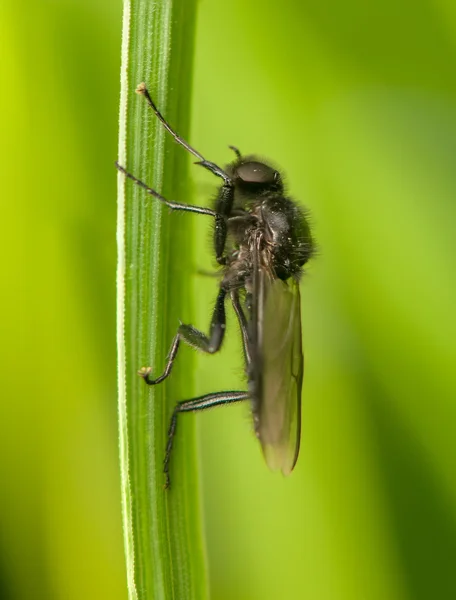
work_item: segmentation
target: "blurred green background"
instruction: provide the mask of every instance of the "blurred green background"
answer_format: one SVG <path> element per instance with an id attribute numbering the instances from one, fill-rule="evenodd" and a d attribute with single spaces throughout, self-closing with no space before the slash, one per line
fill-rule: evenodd
<path id="1" fill-rule="evenodd" d="M 251 431 L 247 405 L 215 410 L 195 418 L 199 432 L 204 514 L 212 599 L 419 600 L 456 598 L 456 271 L 456 5 L 449 1 L 289 1 L 278 6 L 270 0 L 200 1 L 194 76 L 192 144 L 217 163 L 231 160 L 228 143 L 271 158 L 286 171 L 291 195 L 309 206 L 320 251 L 302 284 L 306 366 L 301 457 L 295 472 L 287 480 L 269 473 Z M 3 0 L 0 6 L 2 235 L 0 473 L 0 599 L 126 599 L 118 467 L 115 358 L 115 242 L 117 126 L 122 8 L 120 0 L 69 0 L 20 3 Z M 239 387 L 243 372 L 237 328 L 230 313 L 228 343 L 220 356 L 198 358 L 196 393 Z M 206 328 L 217 283 L 196 273 L 211 266 L 209 228 L 202 218 L 194 259 L 195 325 Z M 195 168 L 195 188 L 200 198 L 211 195 L 214 183 Z"/>

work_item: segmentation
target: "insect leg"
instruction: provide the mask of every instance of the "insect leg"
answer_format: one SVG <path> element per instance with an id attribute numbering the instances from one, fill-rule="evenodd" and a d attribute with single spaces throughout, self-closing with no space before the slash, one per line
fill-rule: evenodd
<path id="1" fill-rule="evenodd" d="M 169 464 L 177 423 L 177 417 L 178 413 L 199 411 L 221 405 L 228 404 L 245 400 L 249 398 L 248 392 L 242 391 L 225 391 L 223 392 L 211 393 L 193 399 L 180 402 L 176 405 L 172 415 L 168 431 L 168 440 L 165 453 L 164 466 L 163 471 L 165 475 L 165 488 L 170 487 Z"/>
<path id="2" fill-rule="evenodd" d="M 227 218 L 231 210 L 234 196 L 234 188 L 229 186 L 222 186 L 220 194 L 222 209 L 227 212 L 221 214 L 209 208 L 190 205 L 168 200 L 152 188 L 129 172 L 122 166 L 116 162 L 116 168 L 137 185 L 145 190 L 145 192 L 156 198 L 173 210 L 178 210 L 207 215 L 211 216 L 215 218 L 214 242 L 217 263 L 225 265 L 226 259 L 223 254 L 227 235 Z"/>
<path id="3" fill-rule="evenodd" d="M 204 157 L 174 131 L 160 112 L 151 97 L 145 83 L 140 83 L 136 89 L 136 93 L 144 96 L 148 104 L 162 124 L 167 131 L 172 135 L 176 142 L 185 148 L 188 152 L 192 154 L 201 161 L 205 161 Z"/>
<path id="4" fill-rule="evenodd" d="M 169 124 L 160 112 L 151 97 L 145 83 L 140 83 L 136 89 L 136 93 L 144 96 L 148 104 L 168 132 L 172 135 L 176 142 L 185 148 L 190 153 L 198 159 L 197 165 L 198 164 L 207 169 L 215 175 L 223 179 L 225 183 L 232 183 L 231 179 L 225 171 L 216 164 L 206 160 L 202 155 L 180 136 L 177 133 Z"/>
<path id="5" fill-rule="evenodd" d="M 204 333 L 190 325 L 181 324 L 173 340 L 168 356 L 167 363 L 163 372 L 157 379 L 150 379 L 151 367 L 144 367 L 137 372 L 145 381 L 149 385 L 155 385 L 160 383 L 170 375 L 179 347 L 181 340 L 193 347 L 206 353 L 212 354 L 218 351 L 222 344 L 225 332 L 226 324 L 225 307 L 224 303 L 226 292 L 222 287 L 217 297 L 211 321 L 209 335 L 208 337 Z"/>
<path id="6" fill-rule="evenodd" d="M 234 185 L 230 182 L 225 182 L 221 188 L 218 195 L 215 208 L 215 211 L 217 215 L 215 224 L 214 237 L 214 248 L 217 262 L 222 265 L 226 263 L 226 258 L 224 254 L 228 225 L 227 225 L 229 216 L 230 217 L 234 200 Z"/>
<path id="7" fill-rule="evenodd" d="M 239 294 L 238 290 L 233 290 L 230 295 L 234 310 L 238 319 L 239 324 L 241 331 L 244 354 L 245 361 L 248 366 L 251 362 L 251 357 L 250 353 L 249 344 L 248 327 L 246 318 L 244 312 L 240 303 Z"/>
<path id="8" fill-rule="evenodd" d="M 167 201 L 159 194 L 130 174 L 123 167 L 117 166 L 124 174 L 146 190 L 146 192 L 154 196 L 166 204 L 171 208 L 177 210 L 183 210 L 196 213 L 213 215 L 215 219 L 214 244 L 215 249 L 216 259 L 219 264 L 225 264 L 226 258 L 224 255 L 224 251 L 227 234 L 227 220 L 231 212 L 234 196 L 234 183 L 229 175 L 220 167 L 214 163 L 207 160 L 195 149 L 182 138 L 177 133 L 168 123 L 158 109 L 153 101 L 145 84 L 141 82 L 136 89 L 137 93 L 144 96 L 148 104 L 168 132 L 172 135 L 176 142 L 182 146 L 190 153 L 198 159 L 197 164 L 205 168 L 218 177 L 223 178 L 223 183 L 216 211 L 201 208 L 174 202 Z"/>
<path id="9" fill-rule="evenodd" d="M 214 210 L 204 207 L 200 207 L 181 203 L 168 200 L 156 191 L 127 171 L 126 169 L 116 162 L 116 166 L 118 170 L 140 187 L 144 189 L 149 194 L 156 198 L 173 210 L 179 210 L 212 216 L 216 218 L 216 223 L 220 216 Z"/>

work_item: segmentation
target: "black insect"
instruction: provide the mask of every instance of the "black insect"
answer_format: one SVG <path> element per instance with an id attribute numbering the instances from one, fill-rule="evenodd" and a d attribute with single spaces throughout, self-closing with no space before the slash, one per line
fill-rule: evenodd
<path id="1" fill-rule="evenodd" d="M 209 354 L 217 352 L 221 347 L 225 332 L 225 299 L 229 296 L 238 320 L 242 337 L 249 391 L 222 391 L 179 402 L 175 407 L 171 418 L 164 461 L 165 487 L 170 486 L 169 463 L 179 413 L 191 412 L 250 399 L 255 431 L 261 443 L 266 462 L 270 468 L 289 474 L 295 466 L 299 452 L 301 420 L 301 397 L 303 370 L 299 282 L 303 265 L 313 256 L 314 244 L 306 214 L 286 195 L 280 172 L 253 156 L 242 156 L 237 148 L 231 147 L 237 158 L 224 169 L 207 160 L 176 133 L 166 121 L 153 102 L 145 85 L 140 83 L 136 91 L 144 97 L 162 124 L 178 143 L 198 159 L 197 163 L 223 180 L 212 209 L 194 206 L 168 200 L 117 164 L 118 169 L 139 186 L 172 209 L 208 215 L 214 218 L 214 249 L 217 262 L 220 266 L 220 282 L 208 336 L 190 325 L 181 324 L 173 340 L 164 372 L 153 380 L 150 366 L 140 369 L 139 374 L 149 386 L 159 384 L 170 375 L 181 341 Z"/>

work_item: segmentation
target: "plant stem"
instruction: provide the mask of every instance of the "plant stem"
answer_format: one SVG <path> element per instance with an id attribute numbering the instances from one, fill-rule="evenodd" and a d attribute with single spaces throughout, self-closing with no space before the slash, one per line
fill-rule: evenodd
<path id="1" fill-rule="evenodd" d="M 129 596 L 131 600 L 166 599 L 199 599 L 207 597 L 198 500 L 198 487 L 192 416 L 181 420 L 171 463 L 172 488 L 165 492 L 162 468 L 169 416 L 176 401 L 191 396 L 192 372 L 190 354 L 182 353 L 171 378 L 159 386 L 148 387 L 137 375 L 139 367 L 152 365 L 154 374 L 161 370 L 179 319 L 191 320 L 190 286 L 192 235 L 192 220 L 169 214 L 160 203 L 119 174 L 118 179 L 118 357 L 120 446 L 123 512 Z M 184 137 L 188 135 L 196 0 L 125 0 L 122 50 L 119 163 L 167 197 L 187 200 L 189 195 L 187 172 L 188 156 L 168 136 L 142 97 L 134 94 L 135 86 L 144 81 L 163 114 Z"/>

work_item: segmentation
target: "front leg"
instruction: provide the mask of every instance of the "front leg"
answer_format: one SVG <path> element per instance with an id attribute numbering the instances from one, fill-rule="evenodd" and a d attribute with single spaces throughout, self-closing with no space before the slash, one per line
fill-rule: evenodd
<path id="1" fill-rule="evenodd" d="M 223 185 L 220 190 L 216 203 L 215 210 L 214 248 L 217 262 L 222 265 L 226 264 L 225 247 L 228 227 L 227 224 L 228 219 L 231 215 L 234 199 L 235 186 L 232 178 L 216 164 L 206 160 L 195 163 L 205 168 L 215 175 L 223 179 Z"/>
<path id="2" fill-rule="evenodd" d="M 179 347 L 181 340 L 193 347 L 203 352 L 212 354 L 218 351 L 222 344 L 225 332 L 226 325 L 225 304 L 226 291 L 222 287 L 217 297 L 211 321 L 209 335 L 208 337 L 204 333 L 190 325 L 181 324 L 173 340 L 168 356 L 167 363 L 163 372 L 160 376 L 155 379 L 150 378 L 152 367 L 142 367 L 138 372 L 148 385 L 155 385 L 160 383 L 170 375 Z"/>
<path id="3" fill-rule="evenodd" d="M 177 210 L 208 215 L 215 218 L 214 239 L 214 248 L 217 262 L 222 265 L 226 263 L 226 259 L 224 252 L 227 234 L 227 220 L 230 214 L 234 197 L 234 187 L 230 184 L 224 184 L 221 190 L 215 211 L 209 208 L 190 205 L 168 200 L 155 190 L 129 172 L 122 166 L 116 163 L 117 169 L 147 193 L 151 195 L 173 210 Z M 221 212 L 218 212 L 219 208 Z"/>
<path id="4" fill-rule="evenodd" d="M 194 148 L 175 131 L 163 116 L 155 104 L 150 95 L 145 83 L 140 83 L 136 89 L 136 93 L 144 96 L 148 104 L 168 132 L 172 135 L 176 142 L 186 149 L 190 153 L 198 159 L 197 164 L 208 170 L 216 176 L 222 178 L 224 182 L 224 185 L 233 185 L 231 178 L 223 169 L 216 164 L 205 159 L 203 155 Z M 238 155 L 240 158 L 240 154 L 238 150 L 233 148 Z"/>
<path id="5" fill-rule="evenodd" d="M 145 190 L 146 193 L 151 195 L 173 210 L 178 210 L 200 214 L 205 214 L 217 218 L 218 216 L 214 210 L 204 207 L 190 205 L 168 200 L 154 189 L 149 187 L 146 183 L 139 179 L 129 172 L 117 162 L 115 164 L 117 169 L 138 186 Z"/>
<path id="6" fill-rule="evenodd" d="M 196 163 L 224 181 L 222 186 L 216 211 L 199 207 L 192 206 L 166 200 L 164 197 L 131 174 L 123 167 L 116 163 L 117 168 L 149 194 L 155 197 L 174 210 L 179 210 L 215 216 L 214 248 L 217 262 L 222 265 L 227 262 L 224 253 L 227 234 L 227 220 L 231 213 L 234 196 L 234 183 L 230 175 L 219 166 L 208 160 L 177 133 L 160 112 L 151 97 L 145 83 L 140 83 L 136 89 L 136 93 L 143 96 L 152 110 L 165 128 L 181 146 L 198 159 Z M 241 154 L 236 148 L 232 147 L 239 159 Z"/>
<path id="7" fill-rule="evenodd" d="M 216 203 L 215 210 L 216 215 L 215 218 L 214 243 L 214 248 L 217 262 L 222 265 L 226 263 L 225 249 L 228 227 L 228 219 L 231 215 L 234 201 L 234 193 L 235 189 L 232 183 L 225 183 L 220 190 Z"/>

